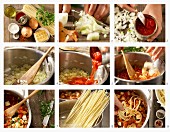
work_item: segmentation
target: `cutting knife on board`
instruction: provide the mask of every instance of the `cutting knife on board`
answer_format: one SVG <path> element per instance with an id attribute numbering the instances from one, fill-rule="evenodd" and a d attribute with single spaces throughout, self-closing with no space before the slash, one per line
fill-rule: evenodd
<path id="1" fill-rule="evenodd" d="M 49 118 L 50 120 L 50 115 L 46 115 L 43 120 L 42 125 L 43 123 L 43 128 L 46 128 L 48 124 Z M 51 101 L 50 106 L 50 113 L 52 110 L 54 105 L 54 101 Z"/>
<path id="2" fill-rule="evenodd" d="M 73 9 L 72 8 L 71 13 L 76 19 L 79 19 L 81 17 L 79 16 L 80 12 Z M 97 23 L 98 24 L 105 27 L 110 27 L 108 25 L 94 18 Z"/>

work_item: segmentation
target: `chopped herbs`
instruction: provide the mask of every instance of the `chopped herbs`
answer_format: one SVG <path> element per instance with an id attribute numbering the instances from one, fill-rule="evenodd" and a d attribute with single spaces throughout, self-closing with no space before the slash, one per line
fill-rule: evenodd
<path id="1" fill-rule="evenodd" d="M 50 128 L 55 128 L 55 126 L 56 125 L 52 124 L 51 123 Z"/>
<path id="2" fill-rule="evenodd" d="M 47 101 L 47 102 L 42 101 L 41 100 L 40 105 L 41 116 L 44 117 L 48 115 L 52 116 L 54 114 L 54 110 L 52 110 L 50 109 L 50 105 L 51 101 Z"/>
<path id="3" fill-rule="evenodd" d="M 36 19 L 42 23 L 44 27 L 45 26 L 48 26 L 53 23 L 54 23 L 55 18 L 54 13 L 51 13 L 47 11 L 46 12 L 43 5 L 42 7 L 37 10 L 36 15 Z"/>

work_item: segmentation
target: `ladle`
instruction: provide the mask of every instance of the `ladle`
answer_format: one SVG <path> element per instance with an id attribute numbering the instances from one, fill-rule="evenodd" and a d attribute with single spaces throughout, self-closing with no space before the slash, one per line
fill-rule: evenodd
<path id="1" fill-rule="evenodd" d="M 135 71 L 131 65 L 128 59 L 124 53 L 122 49 L 121 51 L 123 56 L 124 61 L 127 71 L 128 74 L 130 79 L 133 80 L 134 80 L 135 72 Z"/>
<path id="2" fill-rule="evenodd" d="M 11 118 L 16 112 L 23 103 L 28 99 L 38 92 L 40 90 L 34 90 L 29 96 L 23 99 L 23 100 L 16 104 L 10 107 L 4 111 L 5 117 L 6 118 Z"/>
<path id="3" fill-rule="evenodd" d="M 30 84 L 33 80 L 37 73 L 40 68 L 41 65 L 48 54 L 54 47 L 55 46 L 50 47 L 44 55 L 30 68 L 23 76 L 14 83 L 12 84 L 15 85 L 22 84 L 20 85 L 25 84 Z"/>

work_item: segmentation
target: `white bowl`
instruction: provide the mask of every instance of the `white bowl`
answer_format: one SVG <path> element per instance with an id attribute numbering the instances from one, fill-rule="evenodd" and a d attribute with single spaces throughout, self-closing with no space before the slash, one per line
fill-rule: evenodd
<path id="1" fill-rule="evenodd" d="M 156 102 L 158 103 L 162 106 L 161 107 L 165 108 L 165 103 L 162 102 L 160 98 L 161 98 L 160 95 L 159 90 L 158 92 L 159 88 L 158 90 L 155 90 L 156 97 L 158 101 Z M 165 96 L 165 95 L 164 94 L 164 96 Z M 165 101 L 166 101 L 166 100 L 165 99 Z"/>

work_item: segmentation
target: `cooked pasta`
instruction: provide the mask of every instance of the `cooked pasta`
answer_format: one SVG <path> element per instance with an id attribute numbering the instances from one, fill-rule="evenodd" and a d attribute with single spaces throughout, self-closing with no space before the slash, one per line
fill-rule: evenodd
<path id="1" fill-rule="evenodd" d="M 158 97 L 161 103 L 165 106 L 165 93 L 164 89 L 159 89 L 157 90 L 158 96 Z"/>
<path id="2" fill-rule="evenodd" d="M 84 128 L 88 128 L 92 127 L 97 124 L 104 110 L 107 106 L 109 102 L 109 96 L 105 90 L 96 90 L 93 92 L 90 91 L 92 90 L 86 90 L 80 97 L 73 107 L 66 120 L 64 126 L 67 127 Z"/>
<path id="3" fill-rule="evenodd" d="M 119 114 L 115 115 L 115 127 L 119 127 L 130 128 L 142 127 L 143 124 L 146 118 L 146 113 L 147 109 L 146 104 L 134 91 L 124 91 L 122 92 L 116 91 L 116 95 L 118 98 L 122 103 L 124 107 L 124 109 L 123 111 L 119 110 L 116 108 L 118 112 L 117 113 Z"/>

